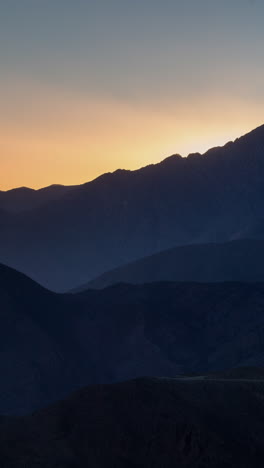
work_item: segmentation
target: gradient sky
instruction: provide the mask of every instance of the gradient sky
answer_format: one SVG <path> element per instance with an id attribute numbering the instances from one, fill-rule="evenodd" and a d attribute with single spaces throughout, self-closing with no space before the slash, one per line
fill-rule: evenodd
<path id="1" fill-rule="evenodd" d="M 53 183 L 76 184 L 90 180 L 101 173 L 121 168 L 132 169 L 157 162 L 173 153 L 187 154 L 194 151 L 204 151 L 212 146 L 222 144 L 264 123 L 264 2 L 259 0 L 0 0 L 0 190 L 19 186 L 42 187 Z"/>

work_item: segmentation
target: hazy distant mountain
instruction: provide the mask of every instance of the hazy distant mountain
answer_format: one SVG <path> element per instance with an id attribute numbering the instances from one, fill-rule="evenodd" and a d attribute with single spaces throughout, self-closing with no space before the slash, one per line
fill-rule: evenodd
<path id="1" fill-rule="evenodd" d="M 1 224 L 0 239 L 0 261 L 25 272 L 45 286 L 58 290 L 68 290 L 86 282 L 109 270 L 143 257 L 182 244 L 203 243 L 230 240 L 243 237 L 247 238 L 257 224 L 263 220 L 264 185 L 264 125 L 245 136 L 220 148 L 214 148 L 203 155 L 194 154 L 185 159 L 177 155 L 166 159 L 161 163 L 132 172 L 119 170 L 112 174 L 106 174 L 87 184 L 72 189 L 55 200 L 39 205 L 33 210 L 11 216 Z"/>
<path id="2" fill-rule="evenodd" d="M 114 286 L 100 291 L 92 290 L 77 295 L 60 295 L 49 292 L 22 275 L 6 267 L 0 267 L 0 340 L 1 344 L 0 361 L 0 414 L 21 414 L 43 406 L 50 402 L 63 397 L 72 390 L 88 384 L 113 382 L 143 376 L 173 376 L 184 373 L 213 371 L 230 367 L 254 365 L 264 366 L 264 284 L 236 283 L 203 284 L 181 283 L 155 283 L 141 286 L 123 285 Z"/>
<path id="3" fill-rule="evenodd" d="M 82 467 L 99 468 L 149 467 L 184 468 L 262 468 L 264 455 L 263 433 L 264 429 L 264 390 L 263 369 L 240 369 L 230 372 L 228 376 L 220 374 L 213 377 L 182 380 L 176 379 L 143 379 L 112 385 L 91 386 L 73 395 L 68 399 L 28 417 L 17 419 L 0 419 L 0 449 L 1 465 L 6 468 L 21 468 L 28 467 L 51 468 Z"/>
<path id="4" fill-rule="evenodd" d="M 149 282 L 166 281 L 208 282 L 237 281 L 253 282 L 264 281 L 264 241 L 260 240 L 238 240 L 225 243 L 199 244 L 195 245 L 181 246 L 166 250 L 120 267 L 105 273 L 94 280 L 80 287 L 72 292 L 82 291 L 89 288 L 103 288 L 121 282 L 136 284 L 141 284 Z"/>

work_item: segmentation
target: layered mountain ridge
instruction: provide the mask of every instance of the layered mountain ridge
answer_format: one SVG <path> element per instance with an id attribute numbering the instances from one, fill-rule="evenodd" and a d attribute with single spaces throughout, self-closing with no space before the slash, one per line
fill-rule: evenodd
<path id="1" fill-rule="evenodd" d="M 120 267 L 105 273 L 86 284 L 79 287 L 71 292 L 80 292 L 89 288 L 104 288 L 117 283 L 123 282 L 133 284 L 141 284 L 162 281 L 195 282 L 223 282 L 227 281 L 254 282 L 264 282 L 264 241 L 256 239 L 252 240 L 246 239 L 242 239 L 223 243 L 197 244 L 176 247 L 160 252 Z"/>
<path id="2" fill-rule="evenodd" d="M 2 378 L 0 382 L 0 414 L 25 414 L 66 396 L 69 392 L 89 384 L 108 383 L 146 376 L 174 377 L 178 374 L 211 372 L 232 367 L 264 365 L 264 283 L 230 283 L 208 284 L 167 282 L 138 285 L 119 284 L 102 290 L 89 290 L 80 294 L 57 294 L 44 289 L 25 276 L 6 267 L 0 266 L 0 340 L 1 344 L 0 367 Z"/>
<path id="3" fill-rule="evenodd" d="M 185 158 L 173 156 L 156 165 L 151 165 L 136 171 L 118 171 L 104 175 L 89 183 L 69 189 L 61 188 L 54 198 L 31 209 L 13 213 L 0 213 L 0 261 L 22 271 L 51 290 L 64 291 L 78 286 L 109 270 L 162 250 L 185 244 L 216 242 L 223 242 L 241 238 L 264 238 L 263 219 L 264 184 L 264 125 L 232 143 L 210 150 L 203 155 L 196 154 Z"/>

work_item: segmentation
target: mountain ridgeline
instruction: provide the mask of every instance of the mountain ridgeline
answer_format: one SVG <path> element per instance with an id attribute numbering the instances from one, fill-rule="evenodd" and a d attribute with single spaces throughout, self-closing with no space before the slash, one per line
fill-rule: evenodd
<path id="1" fill-rule="evenodd" d="M 240 240 L 223 243 L 198 244 L 194 245 L 181 246 L 166 250 L 120 267 L 105 273 L 97 278 L 71 292 L 80 292 L 89 288 L 101 289 L 111 285 L 123 282 L 134 284 L 141 284 L 153 282 L 167 281 L 190 282 L 218 282 L 229 281 L 252 282 L 264 282 L 264 240 Z"/>
<path id="2" fill-rule="evenodd" d="M 26 198 L 14 198 L 14 192 L 0 193 L 0 261 L 25 273 L 48 288 L 59 291 L 69 290 L 84 284 L 107 271 L 138 259 L 178 245 L 199 243 L 224 242 L 236 239 L 264 239 L 264 217 L 263 213 L 264 191 L 264 125 L 250 133 L 222 147 L 214 148 L 203 155 L 193 154 L 186 158 L 175 155 L 168 158 L 159 164 L 149 166 L 136 171 L 119 170 L 111 174 L 106 174 L 91 182 L 78 187 L 46 189 L 42 191 L 26 191 Z"/>
<path id="3" fill-rule="evenodd" d="M 0 465 L 6 468 L 35 467 L 44 468 L 123 467 L 258 468 L 263 467 L 264 392 L 264 130 L 264 126 L 221 148 L 214 148 L 203 155 L 193 154 L 186 158 L 176 155 L 134 172 L 119 170 L 81 186 L 64 187 L 56 185 L 39 190 L 23 188 L 0 193 L 0 263 L 0 286 Z"/>
<path id="4" fill-rule="evenodd" d="M 207 284 L 166 282 L 141 285 L 120 284 L 101 290 L 89 290 L 80 294 L 58 294 L 47 291 L 25 276 L 7 267 L 0 266 L 0 338 L 1 342 L 0 365 L 2 378 L 0 382 L 0 414 L 25 414 L 66 396 L 69 392 L 89 384 L 110 383 L 145 376 L 173 377 L 187 373 L 201 373 L 242 366 L 262 366 L 264 362 L 264 283 L 227 283 Z"/>

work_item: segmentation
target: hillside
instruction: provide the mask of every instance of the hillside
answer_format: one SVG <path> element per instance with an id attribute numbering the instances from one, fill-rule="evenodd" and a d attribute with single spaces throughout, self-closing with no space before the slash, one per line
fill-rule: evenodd
<path id="1" fill-rule="evenodd" d="M 264 241 L 260 240 L 238 240 L 225 243 L 199 244 L 195 245 L 181 246 L 166 250 L 120 267 L 114 270 L 107 272 L 95 279 L 73 291 L 74 292 L 82 291 L 89 288 L 102 288 L 122 282 L 134 284 L 142 284 L 152 282 L 165 281 L 188 282 L 220 282 L 227 281 L 264 282 Z"/>
<path id="2" fill-rule="evenodd" d="M 0 414 L 23 414 L 44 406 L 53 401 L 60 399 L 73 390 L 92 383 L 110 383 L 143 376 L 161 376 L 173 377 L 180 374 L 209 372 L 240 366 L 264 366 L 264 284 L 229 283 L 209 284 L 181 283 L 155 283 L 136 286 L 121 284 L 98 291 L 92 290 L 79 294 L 59 295 L 45 290 L 24 275 L 2 266 L 0 270 L 0 338 L 1 342 L 0 367 L 3 377 L 0 381 Z"/>
<path id="3" fill-rule="evenodd" d="M 17 213 L 9 213 L 8 218 L 0 211 L 0 261 L 27 274 L 48 288 L 59 291 L 69 290 L 91 280 L 107 271 L 141 258 L 178 245 L 199 243 L 224 242 L 239 238 L 263 238 L 263 229 L 256 228 L 263 222 L 264 179 L 264 125 L 245 136 L 220 148 L 214 148 L 203 155 L 193 154 L 186 158 L 174 155 L 158 164 L 149 166 L 136 171 L 117 171 L 111 174 L 106 174 L 91 182 L 74 188 L 60 196 L 32 209 Z"/>
<path id="4" fill-rule="evenodd" d="M 264 428 L 264 381 L 259 379 L 258 369 L 243 371 L 244 379 L 223 379 L 221 375 L 213 380 L 185 379 L 141 379 L 113 385 L 92 386 L 84 389 L 65 400 L 30 416 L 18 419 L 2 419 L 0 425 L 0 454 L 2 466 L 6 468 L 16 467 L 63 468 L 69 467 L 80 468 L 87 466 L 94 468 L 154 467 L 221 468 L 259 468 L 263 467 L 264 448 L 262 435 Z M 245 380 L 248 371 L 250 377 Z"/>
<path id="5" fill-rule="evenodd" d="M 21 414 L 43 406 L 56 399 L 61 398 L 71 390 L 85 383 L 94 382 L 94 375 L 92 367 L 87 354 L 85 363 L 82 362 L 79 346 L 70 327 L 72 312 L 70 303 L 68 303 L 61 297 L 51 293 L 20 273 L 4 266 L 0 265 L 0 339 L 1 343 L 0 364 L 1 379 L 0 384 L 0 412 L 10 414 Z"/>

